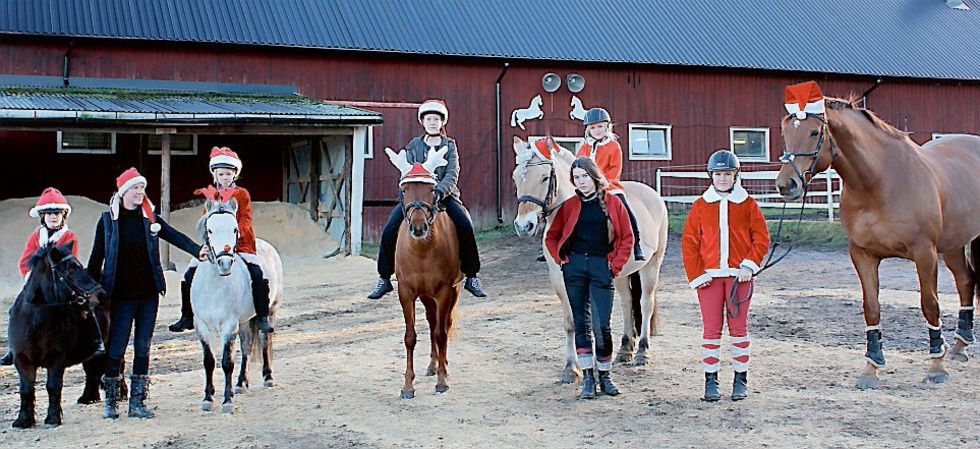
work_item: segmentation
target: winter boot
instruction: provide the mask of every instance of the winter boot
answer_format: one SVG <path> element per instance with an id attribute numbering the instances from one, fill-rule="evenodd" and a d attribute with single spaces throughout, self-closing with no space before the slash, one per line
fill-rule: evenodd
<path id="1" fill-rule="evenodd" d="M 390 278 L 380 277 L 377 282 L 376 287 L 367 297 L 370 299 L 378 299 L 382 297 L 386 294 L 390 292 L 394 289 L 392 284 Z"/>
<path id="2" fill-rule="evenodd" d="M 120 391 L 121 377 L 110 377 L 102 376 L 102 382 L 105 394 L 104 401 L 104 409 L 103 418 L 108 419 L 116 419 L 119 417 L 118 408 L 118 402 Z"/>
<path id="3" fill-rule="evenodd" d="M 734 376 L 733 391 L 731 397 L 732 401 L 736 401 L 744 399 L 747 397 L 747 372 L 735 372 Z"/>
<path id="4" fill-rule="evenodd" d="M 269 305 L 270 301 L 269 296 L 270 291 L 269 282 L 266 278 L 253 284 L 253 301 L 256 313 L 257 321 L 257 326 L 262 333 L 273 333 L 274 329 L 269 321 Z"/>
<path id="5" fill-rule="evenodd" d="M 145 403 L 148 393 L 148 388 L 150 381 L 148 375 L 138 375 L 134 374 L 130 376 L 131 386 L 131 390 L 129 400 L 129 407 L 128 416 L 139 418 L 152 418 L 155 416 L 153 412 L 145 407 Z"/>
<path id="6" fill-rule="evenodd" d="M 172 332 L 181 332 L 194 329 L 193 316 L 193 311 L 190 300 L 190 293 L 191 285 L 185 281 L 181 281 L 181 317 L 175 322 L 169 325 L 169 330 Z"/>
<path id="7" fill-rule="evenodd" d="M 718 389 L 719 385 L 718 380 L 718 372 L 710 373 L 705 372 L 705 391 L 702 400 L 708 402 L 716 402 L 720 400 L 720 395 Z"/>
<path id="8" fill-rule="evenodd" d="M 9 366 L 13 365 L 13 353 L 8 348 L 8 350 L 5 355 L 1 358 L 0 359 L 0 366 Z"/>
<path id="9" fill-rule="evenodd" d="M 596 399 L 596 381 L 593 369 L 584 369 L 583 372 L 582 390 L 580 395 L 581 399 Z"/>
<path id="10" fill-rule="evenodd" d="M 608 371 L 599 370 L 599 375 L 598 379 L 599 383 L 599 389 L 605 394 L 611 396 L 615 396 L 620 394 L 620 392 L 616 385 L 611 381 L 610 376 L 610 372 Z"/>

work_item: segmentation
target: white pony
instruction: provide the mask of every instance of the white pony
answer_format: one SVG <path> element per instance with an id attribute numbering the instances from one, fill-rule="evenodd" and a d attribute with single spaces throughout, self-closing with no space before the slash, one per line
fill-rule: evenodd
<path id="1" fill-rule="evenodd" d="M 581 99 L 574 95 L 573 94 L 571 101 L 572 111 L 570 111 L 570 118 L 579 121 L 583 121 L 585 117 L 587 111 L 584 107 Z"/>
<path id="2" fill-rule="evenodd" d="M 520 127 L 523 131 L 525 128 L 522 122 L 532 119 L 539 119 L 543 118 L 544 114 L 541 108 L 543 104 L 542 95 L 538 95 L 533 97 L 528 108 L 516 109 L 512 112 L 511 121 L 511 127 Z"/>
<path id="3" fill-rule="evenodd" d="M 222 412 L 233 412 L 232 376 L 234 368 L 234 343 L 237 335 L 241 337 L 242 362 L 235 392 L 243 393 L 248 386 L 247 372 L 249 355 L 257 348 L 262 350 L 264 386 L 269 387 L 274 385 L 272 377 L 272 347 L 271 334 L 260 333 L 257 327 L 251 289 L 251 280 L 242 256 L 256 258 L 270 284 L 269 322 L 274 324 L 275 314 L 283 295 L 283 270 L 280 255 L 272 245 L 262 239 L 256 239 L 257 256 L 235 253 L 235 247 L 239 235 L 236 200 L 232 198 L 227 202 L 218 202 L 208 199 L 205 205 L 206 213 L 197 223 L 197 231 L 210 251 L 209 262 L 200 262 L 191 287 L 191 302 L 194 313 L 194 326 L 203 347 L 206 376 L 205 395 L 201 410 L 210 411 L 213 407 L 215 357 L 212 348 L 222 347 L 221 366 L 225 375 L 225 388 Z"/>
<path id="4" fill-rule="evenodd" d="M 632 363 L 637 366 L 649 364 L 649 339 L 656 327 L 657 311 L 656 289 L 659 281 L 659 271 L 665 255 L 668 223 L 666 205 L 658 193 L 648 185 L 637 182 L 622 182 L 637 220 L 644 254 L 648 257 L 645 261 L 630 260 L 613 283 L 620 297 L 624 325 L 622 343 L 616 359 L 620 363 Z M 514 142 L 517 163 L 513 175 L 518 197 L 518 212 L 513 224 L 518 236 L 529 237 L 537 234 L 541 220 L 550 216 L 560 204 L 575 194 L 570 179 L 570 167 L 576 156 L 557 145 L 551 137 L 546 138 L 548 154 L 543 153 L 516 136 Z M 566 360 L 559 379 L 563 383 L 574 383 L 582 376 L 577 362 L 572 314 L 560 267 L 545 249 L 545 254 L 549 267 L 549 280 L 562 304 L 566 337 Z M 542 248 L 547 231 L 545 227 L 542 238 Z"/>

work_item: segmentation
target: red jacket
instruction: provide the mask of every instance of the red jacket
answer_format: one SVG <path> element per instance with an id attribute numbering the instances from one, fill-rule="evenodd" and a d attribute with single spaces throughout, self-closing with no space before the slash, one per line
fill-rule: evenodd
<path id="1" fill-rule="evenodd" d="M 613 277 L 616 277 L 631 258 L 634 238 L 628 214 L 624 205 L 618 197 L 608 191 L 604 193 L 611 227 L 613 251 L 607 255 Z M 559 257 L 559 251 L 571 235 L 575 227 L 581 210 L 582 202 L 578 195 L 574 195 L 560 206 L 551 220 L 551 224 L 546 234 L 545 245 L 554 260 L 561 264 L 568 263 L 568 257 Z"/>
<path id="2" fill-rule="evenodd" d="M 769 246 L 770 238 L 764 216 L 755 200 L 749 196 L 741 185 L 736 185 L 732 193 L 723 198 L 711 187 L 692 205 L 682 235 L 682 258 L 690 286 L 694 288 L 713 278 L 735 276 L 741 267 L 746 267 L 757 273 L 760 269 Z"/>
<path id="3" fill-rule="evenodd" d="M 236 200 L 238 208 L 236 213 L 240 235 L 235 248 L 236 252 L 255 254 L 256 252 L 255 236 L 252 224 L 252 211 L 250 195 L 246 189 L 234 185 L 230 187 L 217 189 L 223 194 L 218 197 L 224 196 L 229 190 L 231 193 L 231 197 Z M 194 193 L 201 193 L 207 196 L 214 192 L 213 185 L 205 188 L 199 189 Z"/>
<path id="4" fill-rule="evenodd" d="M 28 260 L 33 253 L 41 246 L 41 238 L 40 234 L 43 226 L 35 229 L 26 242 L 24 251 L 21 256 L 19 263 L 19 268 L 22 276 L 26 276 L 30 269 L 27 265 Z M 70 241 L 74 243 L 72 251 L 74 256 L 77 257 L 79 249 L 79 242 L 75 233 L 68 229 L 67 225 L 52 235 L 48 236 L 45 243 L 52 242 L 56 245 L 61 245 Z"/>
<path id="5" fill-rule="evenodd" d="M 607 138 L 597 144 L 595 149 L 587 142 L 582 144 L 579 148 L 576 155 L 580 157 L 584 156 L 593 159 L 606 178 L 610 185 L 609 190 L 613 193 L 625 193 L 620 181 L 623 166 L 622 157 L 622 149 L 619 143 L 615 139 Z"/>

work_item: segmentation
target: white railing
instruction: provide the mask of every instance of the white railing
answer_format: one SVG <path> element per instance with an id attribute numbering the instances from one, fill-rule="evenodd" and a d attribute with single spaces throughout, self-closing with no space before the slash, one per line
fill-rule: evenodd
<path id="1" fill-rule="evenodd" d="M 669 166 L 656 172 L 656 188 L 666 202 L 690 204 L 697 199 L 708 185 L 708 174 L 703 171 L 671 171 Z M 840 178 L 835 170 L 827 170 L 814 178 L 806 195 L 807 198 L 819 198 L 819 201 L 797 202 L 786 203 L 786 208 L 826 209 L 828 221 L 835 221 L 835 209 L 839 209 L 839 201 L 842 185 Z M 743 186 L 762 208 L 783 208 L 784 202 L 773 184 L 779 171 L 742 171 L 739 175 Z M 687 179 L 702 179 L 706 182 L 699 184 L 685 183 L 681 185 L 671 184 L 668 178 Z"/>

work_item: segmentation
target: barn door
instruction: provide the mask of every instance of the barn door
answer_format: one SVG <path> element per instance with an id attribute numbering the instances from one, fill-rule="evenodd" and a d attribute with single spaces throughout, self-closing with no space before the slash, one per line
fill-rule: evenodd
<path id="1" fill-rule="evenodd" d="M 316 221 L 329 233 L 337 239 L 345 253 L 350 253 L 350 203 L 353 137 L 349 135 L 331 135 L 309 138 L 295 138 L 291 144 L 285 186 L 287 202 L 308 205 L 312 219 Z"/>

